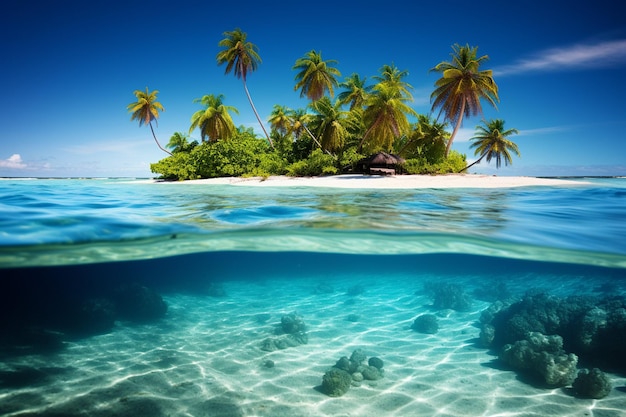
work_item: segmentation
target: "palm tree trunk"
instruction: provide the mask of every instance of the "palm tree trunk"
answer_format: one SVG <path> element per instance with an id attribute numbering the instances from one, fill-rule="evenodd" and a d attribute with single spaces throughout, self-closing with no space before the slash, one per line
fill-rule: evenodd
<path id="1" fill-rule="evenodd" d="M 169 154 L 170 155 L 172 155 L 172 153 L 165 149 L 161 146 L 157 139 L 153 128 L 151 123 L 150 121 L 149 125 L 154 139 L 158 147 L 163 151 Z"/>
<path id="2" fill-rule="evenodd" d="M 488 153 L 491 149 L 491 147 L 490 147 L 474 162 L 467 166 L 458 172 L 463 172 L 467 170 L 473 166 L 480 163 L 482 160 Z"/>
<path id="3" fill-rule="evenodd" d="M 245 79 L 244 78 L 243 83 L 244 89 L 247 96 L 250 104 L 257 119 L 271 147 L 274 148 L 274 147 L 273 143 L 264 126 L 260 119 L 260 118 L 250 95 L 246 84 Z"/>
<path id="4" fill-rule="evenodd" d="M 446 147 L 445 157 L 447 158 L 449 154 L 452 143 L 461 125 L 463 118 L 465 110 L 465 104 L 466 106 L 465 100 L 463 100 L 461 106 L 460 112 L 459 113 L 459 117 L 452 133 Z"/>

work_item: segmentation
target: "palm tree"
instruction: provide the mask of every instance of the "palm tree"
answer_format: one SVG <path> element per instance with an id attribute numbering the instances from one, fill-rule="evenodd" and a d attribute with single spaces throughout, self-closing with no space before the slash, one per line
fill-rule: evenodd
<path id="1" fill-rule="evenodd" d="M 436 88 L 431 95 L 432 109 L 440 108 L 439 115 L 444 114 L 445 120 L 454 123 L 454 128 L 446 148 L 445 156 L 447 157 L 456 134 L 461 126 L 464 116 L 472 116 L 482 114 L 481 99 L 485 99 L 489 103 L 495 107 L 499 100 L 498 93 L 498 87 L 493 79 L 491 70 L 480 70 L 480 65 L 489 59 L 487 55 L 477 57 L 477 47 L 463 46 L 453 44 L 452 62 L 443 61 L 430 70 L 443 74 L 435 83 Z"/>
<path id="2" fill-rule="evenodd" d="M 428 162 L 435 163 L 444 156 L 446 145 L 450 135 L 446 130 L 447 124 L 438 122 L 430 117 L 430 115 L 424 115 L 420 114 L 418 117 L 418 122 L 402 144 L 397 152 L 401 156 L 409 158 L 415 155 L 420 155 L 426 158 Z"/>
<path id="3" fill-rule="evenodd" d="M 392 147 L 394 140 L 406 134 L 410 131 L 410 124 L 406 115 L 412 115 L 417 117 L 417 113 L 409 106 L 405 103 L 411 99 L 402 94 L 402 90 L 398 86 L 382 82 L 374 86 L 374 93 L 370 95 L 366 103 L 366 107 L 363 113 L 363 121 L 367 129 L 359 145 L 359 152 L 365 143 L 369 142 L 367 149 L 373 152 L 378 150 L 389 151 Z"/>
<path id="4" fill-rule="evenodd" d="M 311 104 L 311 108 L 318 114 L 313 119 L 311 125 L 318 135 L 322 149 L 330 153 L 343 147 L 355 120 L 350 117 L 350 113 L 341 109 L 342 103 L 338 100 L 333 104 L 329 98 L 325 96 Z"/>
<path id="5" fill-rule="evenodd" d="M 200 128 L 201 138 L 203 143 L 208 136 L 209 141 L 214 142 L 220 139 L 230 139 L 237 130 L 230 115 L 230 110 L 238 115 L 238 110 L 232 106 L 223 105 L 223 95 L 210 95 L 205 95 L 199 99 L 195 99 L 194 102 L 199 102 L 206 107 L 194 113 L 191 119 L 192 123 L 188 133 L 190 133 L 196 128 Z"/>
<path id="6" fill-rule="evenodd" d="M 138 101 L 131 103 L 127 106 L 128 111 L 132 113 L 131 117 L 131 121 L 135 120 L 139 120 L 139 126 L 145 124 L 149 125 L 154 139 L 158 147 L 163 151 L 172 156 L 172 153 L 163 148 L 157 139 L 152 124 L 152 120 L 156 123 L 159 116 L 159 111 L 164 111 L 164 108 L 160 102 L 156 101 L 157 99 L 158 90 L 149 91 L 147 86 L 145 92 L 140 90 L 135 90 L 134 93 Z"/>
<path id="7" fill-rule="evenodd" d="M 300 97 L 306 97 L 312 101 L 316 101 L 323 97 L 327 90 L 331 98 L 334 94 L 334 87 L 339 86 L 336 77 L 341 76 L 341 72 L 332 66 L 338 61 L 332 60 L 323 61 L 321 53 L 311 50 L 303 57 L 296 60 L 295 65 L 292 69 L 301 71 L 295 77 L 297 82 L 293 90 L 301 89 Z"/>
<path id="8" fill-rule="evenodd" d="M 500 119 L 497 119 L 488 121 L 482 120 L 484 126 L 477 126 L 475 136 L 469 140 L 473 141 L 469 148 L 475 148 L 475 155 L 480 155 L 479 159 L 462 170 L 464 171 L 476 164 L 480 163 L 485 156 L 488 163 L 494 158 L 496 162 L 496 168 L 500 168 L 503 159 L 506 167 L 506 165 L 512 164 L 511 152 L 515 153 L 518 157 L 521 156 L 517 144 L 506 138 L 512 135 L 520 132 L 516 129 L 511 129 L 505 130 L 504 125 L 504 120 Z"/>
<path id="9" fill-rule="evenodd" d="M 297 109 L 293 110 L 291 108 L 288 112 L 288 116 L 291 120 L 290 133 L 292 133 L 297 140 L 304 132 L 308 131 L 308 128 L 306 126 L 311 120 L 311 115 L 307 113 L 305 109 Z"/>
<path id="10" fill-rule="evenodd" d="M 262 122 L 255 107 L 249 92 L 246 81 L 248 72 L 255 71 L 261 61 L 257 46 L 247 41 L 247 34 L 237 27 L 234 31 L 228 32 L 224 32 L 225 39 L 221 40 L 217 46 L 225 48 L 217 54 L 217 61 L 218 65 L 226 63 L 225 73 L 227 74 L 233 71 L 236 77 L 242 79 L 245 92 L 254 113 L 269 143 L 273 148 L 273 143 Z"/>
<path id="11" fill-rule="evenodd" d="M 284 106 L 276 104 L 278 105 L 274 105 L 273 110 L 268 120 L 272 129 L 276 131 L 282 135 L 286 135 L 290 131 L 292 122 L 289 116 L 290 109 Z"/>
<path id="12" fill-rule="evenodd" d="M 188 135 L 184 133 L 180 132 L 176 132 L 171 136 L 170 140 L 166 146 L 171 149 L 172 149 L 172 153 L 188 152 L 192 149 L 197 145 L 197 141 L 188 142 Z"/>
<path id="13" fill-rule="evenodd" d="M 379 83 L 383 83 L 395 88 L 399 89 L 400 93 L 404 96 L 409 100 L 413 100 L 412 93 L 411 95 L 410 91 L 413 87 L 409 84 L 402 80 L 404 78 L 409 75 L 408 71 L 404 70 L 399 70 L 394 64 L 389 65 L 383 65 L 379 70 L 380 75 L 374 77 Z"/>
<path id="14" fill-rule="evenodd" d="M 339 84 L 339 86 L 346 89 L 346 91 L 341 92 L 337 97 L 342 104 L 350 104 L 350 110 L 362 107 L 365 101 L 372 90 L 372 86 L 365 86 L 366 78 L 361 79 L 357 73 L 353 73 L 350 77 L 347 77 L 345 81 Z"/>

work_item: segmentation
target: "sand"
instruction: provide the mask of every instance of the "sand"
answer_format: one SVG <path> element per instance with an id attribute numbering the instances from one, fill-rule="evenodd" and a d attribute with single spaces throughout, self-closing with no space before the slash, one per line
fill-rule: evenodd
<path id="1" fill-rule="evenodd" d="M 0 388 L 0 415 L 129 416 L 196 416 L 339 417 L 422 416 L 454 417 L 499 416 L 515 417 L 544 416 L 585 416 L 618 417 L 626 405 L 625 378 L 611 374 L 614 389 L 609 396 L 600 400 L 576 399 L 566 389 L 544 389 L 524 382 L 514 372 L 501 368 L 492 354 L 478 345 L 476 323 L 487 302 L 475 301 L 471 311 L 433 310 L 429 296 L 423 293 L 423 280 L 433 277 L 399 277 L 381 281 L 378 276 L 340 277 L 329 275 L 325 281 L 313 276 L 296 280 L 228 281 L 222 284 L 225 296 L 215 297 L 193 293 L 175 293 L 164 296 L 169 305 L 167 317 L 157 323 L 142 325 L 119 323 L 114 332 L 71 342 L 64 351 L 50 355 L 18 358 L 12 363 L 1 363 L 0 369 L 37 369 L 41 378 L 26 385 Z M 382 379 L 351 387 L 345 395 L 334 399 L 319 391 L 324 372 L 342 356 L 349 356 L 356 348 L 383 359 L 385 374 Z M 294 312 L 300 314 L 308 327 L 309 343 L 272 352 L 261 350 L 262 340 L 274 336 L 282 315 Z M 410 329 L 415 316 L 428 312 L 438 315 L 440 330 L 435 334 L 422 334 Z M 467 276 L 464 285 L 477 282 L 475 277 Z M 273 361 L 274 367 L 266 367 L 267 360 Z M 522 289 L 534 283 L 521 282 Z"/>
<path id="2" fill-rule="evenodd" d="M 315 177 L 303 177 L 271 176 L 267 178 L 255 177 L 231 177 L 185 181 L 183 183 L 197 184 L 232 185 L 238 186 L 295 187 L 317 187 L 381 189 L 409 189 L 432 188 L 499 188 L 533 186 L 566 186 L 587 185 L 591 183 L 581 180 L 566 180 L 562 179 L 514 176 L 496 176 L 469 174 L 438 175 L 434 176 L 414 175 L 375 176 L 356 174 L 346 174 L 342 175 Z"/>

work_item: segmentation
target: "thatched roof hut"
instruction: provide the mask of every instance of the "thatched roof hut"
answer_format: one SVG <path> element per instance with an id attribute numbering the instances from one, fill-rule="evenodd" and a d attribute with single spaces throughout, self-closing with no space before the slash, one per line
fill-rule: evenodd
<path id="1" fill-rule="evenodd" d="M 370 174 L 388 175 L 398 173 L 401 169 L 401 165 L 405 163 L 405 159 L 397 155 L 384 152 L 379 152 L 359 161 L 359 166 L 364 173 L 372 175 Z"/>

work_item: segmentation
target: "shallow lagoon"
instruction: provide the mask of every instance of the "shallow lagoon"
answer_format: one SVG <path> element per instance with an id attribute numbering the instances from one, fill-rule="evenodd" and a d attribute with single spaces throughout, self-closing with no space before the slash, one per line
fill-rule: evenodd
<path id="1" fill-rule="evenodd" d="M 623 297 L 626 292 L 626 184 L 624 179 L 594 179 L 591 186 L 490 189 L 364 190 L 204 186 L 105 180 L 0 180 L 0 256 L 3 291 L 3 316 L 15 324 L 6 328 L 0 376 L 0 415 L 215 415 L 219 416 L 420 415 L 579 415 L 618 416 L 626 406 L 626 380 L 623 371 L 607 370 L 614 389 L 602 400 L 578 398 L 570 387 L 548 388 L 501 364 L 496 353 L 480 344 L 480 318 L 503 287 L 511 297 L 522 297 L 531 290 L 557 296 Z M 161 295 L 168 308 L 163 318 L 141 322 L 124 317 L 116 319 L 112 328 L 96 332 L 70 332 L 60 324 L 76 300 L 101 300 L 128 281 L 151 289 Z M 319 389 L 324 373 L 342 356 L 349 356 L 356 348 L 385 361 L 384 378 L 357 384 L 339 398 L 330 398 Z M 282 317 L 296 313 L 306 322 L 308 343 L 271 351 L 263 350 L 263 342 L 277 336 Z M 460 287 L 472 303 L 469 309 L 441 308 L 428 290 L 436 282 Z M 440 321 L 437 334 L 423 334 L 410 329 L 415 317 L 433 313 Z M 8 337 L 23 325 L 52 336 L 29 343 Z"/>

